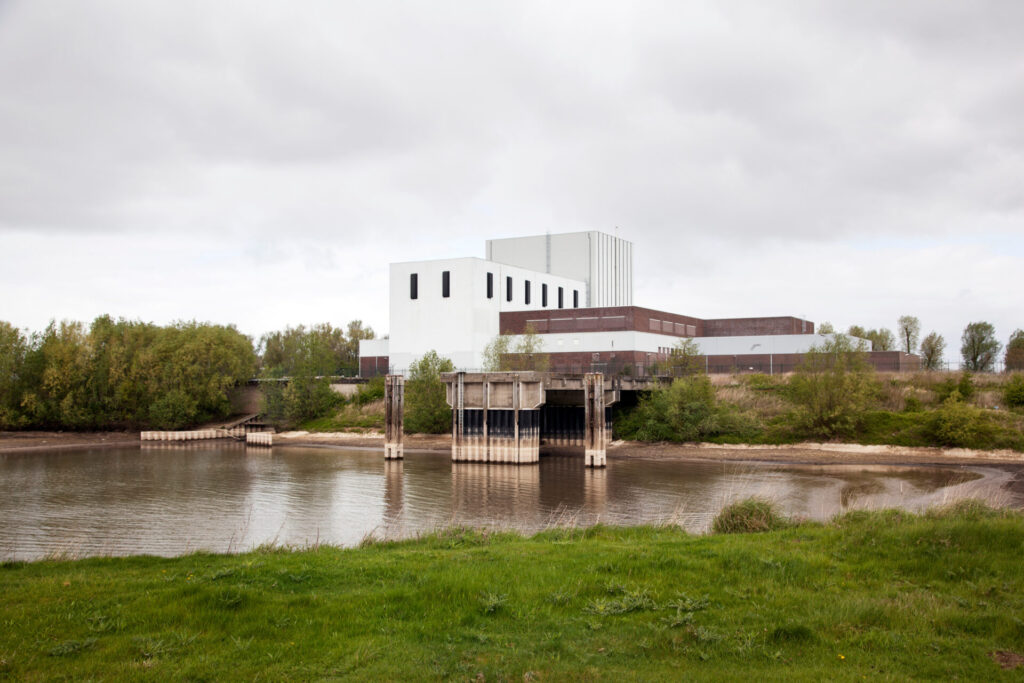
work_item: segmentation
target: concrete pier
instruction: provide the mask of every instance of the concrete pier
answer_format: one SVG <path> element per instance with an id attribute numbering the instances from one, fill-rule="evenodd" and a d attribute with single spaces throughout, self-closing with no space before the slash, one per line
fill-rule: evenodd
<path id="1" fill-rule="evenodd" d="M 273 433 L 269 432 L 250 432 L 246 434 L 245 439 L 246 446 L 257 446 L 272 447 L 273 443 Z"/>
<path id="2" fill-rule="evenodd" d="M 159 441 L 163 442 L 172 441 L 187 441 L 232 438 L 243 439 L 247 431 L 242 427 L 235 427 L 230 429 L 221 428 L 185 431 L 140 431 L 140 441 Z"/>
<path id="3" fill-rule="evenodd" d="M 606 448 L 608 439 L 605 400 L 604 378 L 602 373 L 587 373 L 584 377 L 584 408 L 585 416 L 584 455 L 586 467 L 606 467 Z"/>
<path id="4" fill-rule="evenodd" d="M 470 374 L 459 372 L 447 376 L 447 400 L 453 411 L 452 458 L 453 462 L 468 462 L 530 464 L 539 462 L 541 407 L 544 403 L 544 386 L 539 372 Z"/>
<path id="5" fill-rule="evenodd" d="M 404 416 L 404 375 L 386 375 L 385 380 L 385 460 L 399 460 L 404 457 L 403 440 Z"/>

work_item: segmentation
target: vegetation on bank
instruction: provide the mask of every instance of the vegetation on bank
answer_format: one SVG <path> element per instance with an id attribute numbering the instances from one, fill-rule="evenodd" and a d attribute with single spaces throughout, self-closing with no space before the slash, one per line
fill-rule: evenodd
<path id="1" fill-rule="evenodd" d="M 1024 450 L 1024 374 L 982 375 L 925 372 L 885 375 L 876 373 L 847 338 L 839 334 L 833 341 L 806 354 L 805 361 L 795 373 L 776 377 L 759 374 L 709 377 L 695 372 L 641 396 L 637 405 L 617 407 L 613 423 L 617 438 L 651 441 L 787 444 L 808 440 L 837 440 L 865 444 Z"/>
<path id="2" fill-rule="evenodd" d="M 28 335 L 0 320 L 0 429 L 36 428 L 89 429 L 136 427 L 176 428 L 230 414 L 229 390 L 252 377 L 258 363 L 250 340 L 233 327 L 194 322 L 180 322 L 166 326 L 100 316 L 88 327 L 79 322 L 52 323 L 42 332 Z"/>
<path id="3" fill-rule="evenodd" d="M 1024 655 L 1024 567 L 1018 557 L 1024 541 L 1024 519 L 1017 513 L 966 503 L 919 517 L 898 511 L 849 513 L 827 524 L 771 523 L 767 532 L 690 536 L 674 527 L 555 529 L 531 537 L 454 528 L 413 541 L 365 544 L 356 550 L 321 547 L 300 551 L 266 548 L 235 556 L 197 554 L 171 559 L 140 557 L 0 564 L 0 676 L 15 679 L 221 680 L 349 678 L 367 680 L 477 679 L 481 680 L 652 679 L 729 679 L 992 678 Z"/>

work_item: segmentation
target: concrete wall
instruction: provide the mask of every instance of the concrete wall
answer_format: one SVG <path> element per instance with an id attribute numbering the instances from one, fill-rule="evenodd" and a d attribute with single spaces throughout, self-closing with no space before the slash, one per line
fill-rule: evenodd
<path id="1" fill-rule="evenodd" d="M 491 240 L 487 240 L 486 255 L 488 260 L 583 281 L 587 284 L 581 306 L 586 307 L 629 306 L 633 299 L 633 251 L 631 242 L 597 231 L 576 232 Z"/>

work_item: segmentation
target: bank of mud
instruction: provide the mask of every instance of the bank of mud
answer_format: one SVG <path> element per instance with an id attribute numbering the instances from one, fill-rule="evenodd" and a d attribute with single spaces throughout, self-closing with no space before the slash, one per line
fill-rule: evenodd
<path id="1" fill-rule="evenodd" d="M 1024 465 L 1024 453 L 1006 450 L 988 451 L 954 448 L 933 448 L 835 443 L 804 443 L 788 445 L 725 445 L 706 443 L 659 443 L 615 441 L 608 446 L 608 455 L 610 459 L 634 458 L 730 461 L 753 461 L 810 464 L 875 464 L 879 465 L 924 464 L 958 465 L 985 464 Z M 138 431 L 73 432 L 9 431 L 0 433 L 0 453 L 9 453 L 118 447 L 140 443 Z M 340 448 L 383 448 L 383 433 L 371 431 L 359 432 L 319 432 L 292 431 L 275 434 L 275 444 Z M 451 434 L 406 434 L 403 441 L 408 452 L 445 452 L 451 449 Z M 542 453 L 550 452 L 542 446 Z"/>

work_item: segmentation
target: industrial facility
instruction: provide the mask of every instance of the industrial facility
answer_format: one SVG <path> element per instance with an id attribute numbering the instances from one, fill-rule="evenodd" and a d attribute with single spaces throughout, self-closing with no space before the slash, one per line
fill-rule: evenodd
<path id="1" fill-rule="evenodd" d="M 431 350 L 452 361 L 457 370 L 478 371 L 484 366 L 484 350 L 499 335 L 538 334 L 550 371 L 573 373 L 600 372 L 610 375 L 645 376 L 658 373 L 682 339 L 692 339 L 706 372 L 756 371 L 770 373 L 791 371 L 807 350 L 828 340 L 828 335 L 816 334 L 813 322 L 790 316 L 720 319 L 702 319 L 633 305 L 633 243 L 601 232 L 591 231 L 488 240 L 484 258 L 459 258 L 390 264 L 389 337 L 360 342 L 360 374 L 365 377 L 386 374 L 403 374 L 419 358 Z M 876 368 L 896 371 L 916 368 L 918 358 L 901 352 L 875 352 L 867 354 Z"/>

